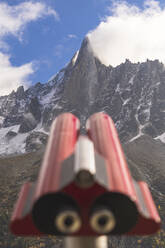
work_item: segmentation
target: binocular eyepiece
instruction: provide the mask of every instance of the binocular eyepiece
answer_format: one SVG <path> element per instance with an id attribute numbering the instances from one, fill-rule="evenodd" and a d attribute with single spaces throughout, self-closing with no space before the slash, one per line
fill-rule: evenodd
<path id="1" fill-rule="evenodd" d="M 91 116 L 87 121 L 86 136 L 80 135 L 79 129 L 80 127 L 78 118 L 70 113 L 64 113 L 58 117 L 52 125 L 45 155 L 42 164 L 38 179 L 36 183 L 26 183 L 22 188 L 11 221 L 10 227 L 12 232 L 17 235 L 52 235 L 75 236 L 97 236 L 114 234 L 115 235 L 127 234 L 146 235 L 156 232 L 160 227 L 161 221 L 157 211 L 148 187 L 144 181 L 137 182 L 132 178 L 112 119 L 104 113 L 97 113 Z"/>
<path id="2" fill-rule="evenodd" d="M 77 211 L 71 210 L 63 210 L 65 211 L 61 211 L 55 218 L 55 220 L 54 222 L 57 229 L 58 230 L 62 233 L 68 234 L 72 234 L 78 231 L 79 231 L 80 228 L 82 223 L 81 224 L 81 219 Z"/>
<path id="3" fill-rule="evenodd" d="M 97 208 L 92 214 L 89 218 L 89 224 L 93 232 L 94 232 L 100 235 L 110 233 L 114 228 L 116 224 L 115 217 L 113 213 L 108 209 L 104 208 Z M 73 234 L 79 231 L 82 225 L 82 223 L 81 218 L 77 211 L 71 210 L 63 210 L 65 211 L 60 211 L 60 213 L 56 216 L 55 221 L 55 225 L 58 230 L 62 233 L 67 234 Z"/>
<path id="4" fill-rule="evenodd" d="M 40 232 L 47 234 L 63 235 L 72 234 L 76 232 L 78 232 L 81 227 L 82 223 L 79 209 L 76 203 L 71 197 L 66 194 L 60 193 L 56 194 L 50 194 L 43 197 L 38 200 L 34 205 L 32 212 L 32 216 L 35 224 Z"/>
<path id="5" fill-rule="evenodd" d="M 55 194 L 50 194 L 43 197 L 38 200 L 34 205 L 32 212 L 33 219 L 35 224 L 40 232 L 47 234 L 64 235 L 72 235 L 79 232 L 83 224 L 83 220 L 82 215 L 80 208 L 74 200 L 69 196 L 63 193 Z M 114 228 L 116 224 L 115 216 L 111 210 L 107 207 L 98 203 L 100 202 L 95 202 L 91 208 L 91 211 L 88 211 L 88 224 L 90 227 L 92 232 L 100 235 L 110 233 Z"/>
<path id="6" fill-rule="evenodd" d="M 101 209 L 101 208 L 94 211 L 90 218 L 90 225 L 91 227 L 96 233 L 101 234 L 106 234 L 111 232 L 114 228 L 116 224 L 116 222 L 114 214 L 108 209 L 105 208 Z"/>
<path id="7" fill-rule="evenodd" d="M 92 235 L 117 234 L 123 234 L 129 231 L 137 222 L 138 214 L 136 206 L 129 198 L 118 193 L 107 193 L 103 194 L 94 201 L 92 203 L 89 208 L 85 209 L 80 205 L 70 196 L 64 193 L 59 193 L 53 194 L 46 195 L 39 199 L 34 205 L 32 211 L 32 215 L 35 225 L 41 233 L 55 235 L 71 235 L 78 234 L 87 227 L 87 229 Z M 86 213 L 85 218 L 84 216 L 84 212 Z M 122 206 L 118 203 L 121 202 Z"/>

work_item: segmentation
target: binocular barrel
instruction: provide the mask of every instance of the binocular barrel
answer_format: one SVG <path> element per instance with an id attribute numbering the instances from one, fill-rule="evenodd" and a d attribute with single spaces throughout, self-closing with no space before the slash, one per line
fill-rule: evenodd
<path id="1" fill-rule="evenodd" d="M 109 184 L 111 191 L 122 192 L 122 193 L 130 196 L 136 202 L 136 195 L 130 174 L 125 157 L 121 146 L 115 126 L 111 118 L 107 115 L 103 113 L 96 113 L 89 118 L 87 122 L 88 133 L 93 143 L 96 150 L 101 155 L 106 159 L 107 163 L 107 172 Z"/>
<path id="2" fill-rule="evenodd" d="M 96 237 L 104 235 L 119 235 L 123 234 L 132 235 L 144 235 L 151 234 L 159 230 L 161 222 L 147 185 L 143 182 L 137 182 L 132 178 L 112 119 L 104 113 L 97 113 L 91 116 L 87 122 L 87 136 L 82 136 L 79 132 L 80 124 L 78 119 L 70 113 L 65 113 L 56 118 L 52 125 L 48 142 L 42 165 L 39 174 L 38 180 L 33 184 L 26 183 L 22 189 L 12 217 L 10 226 L 11 230 L 14 234 L 27 235 L 59 235 L 77 237 L 81 236 L 85 237 L 87 236 Z M 70 239 L 70 245 L 77 242 L 78 239 Z M 97 240 L 92 238 L 91 244 Z"/>
<path id="3" fill-rule="evenodd" d="M 94 148 L 93 144 L 88 138 L 84 136 L 80 136 L 75 149 L 75 168 L 74 166 L 75 174 L 75 179 L 78 186 L 79 184 L 79 187 L 87 188 L 91 186 L 94 182 L 94 178 L 96 171 L 95 165 Z"/>
<path id="4" fill-rule="evenodd" d="M 35 198 L 36 199 L 40 198 L 42 195 L 51 192 L 55 192 L 59 189 L 60 185 L 60 179 L 61 169 L 60 164 L 71 155 L 74 151 L 77 140 L 79 127 L 80 126 L 79 121 L 75 116 L 70 113 L 65 113 L 61 115 L 52 123 L 52 124 L 48 142 L 47 145 L 46 150 L 41 169 L 39 175 L 36 187 Z"/>

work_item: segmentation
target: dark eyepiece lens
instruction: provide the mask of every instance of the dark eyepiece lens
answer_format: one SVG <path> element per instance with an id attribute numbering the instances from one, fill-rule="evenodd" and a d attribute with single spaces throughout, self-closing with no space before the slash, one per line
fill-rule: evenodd
<path id="1" fill-rule="evenodd" d="M 105 226 L 107 224 L 108 220 L 107 216 L 103 216 L 99 218 L 98 223 L 100 226 Z"/>
<path id="2" fill-rule="evenodd" d="M 96 232 L 100 234 L 104 234 L 109 232 L 113 230 L 116 224 L 115 216 L 114 215 L 110 210 L 105 208 L 103 209 L 99 208 L 101 209 L 96 209 L 93 213 L 90 218 L 90 224 L 93 230 Z"/>
<path id="3" fill-rule="evenodd" d="M 70 226 L 72 225 L 74 221 L 72 216 L 69 216 L 65 219 L 64 224 L 69 227 Z"/>

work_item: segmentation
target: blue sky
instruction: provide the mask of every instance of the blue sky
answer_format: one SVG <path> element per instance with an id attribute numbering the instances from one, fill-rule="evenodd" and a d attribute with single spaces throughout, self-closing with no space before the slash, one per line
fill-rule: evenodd
<path id="1" fill-rule="evenodd" d="M 0 95 L 7 94 L 13 89 L 22 84 L 26 86 L 30 83 L 32 84 L 40 81 L 43 83 L 47 82 L 49 78 L 65 66 L 65 65 L 80 47 L 82 41 L 87 33 L 92 30 L 97 30 L 91 38 L 91 40 L 94 44 L 101 35 L 103 37 L 101 42 L 94 45 L 94 49 L 100 51 L 100 60 L 104 57 L 100 47 L 104 45 L 104 35 L 100 29 L 99 24 L 102 22 L 107 23 L 111 23 L 113 19 L 107 19 L 115 14 L 110 12 L 114 6 L 113 1 L 109 0 L 41 0 L 32 1 L 18 0 L 1 0 L 0 3 Z M 124 4 L 136 5 L 142 12 L 144 8 L 144 1 L 140 0 L 136 1 L 127 0 Z M 146 2 L 159 3 L 159 8 L 163 3 L 164 1 L 147 0 Z M 107 61 L 105 64 L 111 62 L 112 61 Z"/>
<path id="2" fill-rule="evenodd" d="M 71 0 L 68 1 L 64 0 L 47 0 L 43 1 L 53 9 L 55 9 L 59 16 L 59 20 L 57 20 L 52 16 L 48 16 L 39 20 L 35 22 L 31 22 L 24 31 L 23 38 L 23 42 L 20 43 L 18 39 L 10 37 L 9 42 L 11 45 L 12 50 L 11 51 L 14 56 L 12 59 L 12 62 L 17 65 L 28 62 L 29 61 L 36 60 L 38 69 L 34 75 L 31 78 L 34 82 L 39 81 L 44 82 L 48 80 L 51 75 L 55 73 L 60 69 L 70 60 L 74 53 L 78 50 L 82 40 L 89 30 L 94 29 L 99 23 L 99 15 L 104 15 L 104 10 L 100 11 L 100 6 L 104 4 L 97 4 L 96 1 L 91 1 L 91 2 L 87 0 L 83 1 Z M 16 1 L 8 1 L 9 3 Z"/>

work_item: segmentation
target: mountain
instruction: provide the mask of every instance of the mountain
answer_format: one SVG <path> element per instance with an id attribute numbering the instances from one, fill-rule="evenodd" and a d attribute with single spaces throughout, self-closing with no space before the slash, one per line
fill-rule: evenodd
<path id="1" fill-rule="evenodd" d="M 86 120 L 93 112 L 105 111 L 113 118 L 119 133 L 122 142 L 125 143 L 142 135 L 146 134 L 154 138 L 158 138 L 165 141 L 165 66 L 157 60 L 153 61 L 148 60 L 143 63 L 132 63 L 128 60 L 116 67 L 111 66 L 107 67 L 100 62 L 94 55 L 88 37 L 83 42 L 80 50 L 74 55 L 69 64 L 56 75 L 46 84 L 37 83 L 25 91 L 22 86 L 7 96 L 0 96 L 0 136 L 1 140 L 0 151 L 0 155 L 29 152 L 40 148 L 45 143 L 52 120 L 60 113 L 69 111 L 78 116 L 83 124 L 82 131 Z"/>
<path id="2" fill-rule="evenodd" d="M 2 200 L 0 207 L 0 224 L 3 228 L 0 234 L 0 247 L 40 247 L 40 242 L 45 247 L 61 247 L 61 241 L 58 239 L 50 240 L 41 239 L 37 240 L 16 238 L 9 234 L 5 223 L 9 222 L 9 217 L 20 187 L 26 180 L 35 180 L 40 166 L 51 123 L 54 118 L 59 114 L 63 112 L 71 112 L 80 118 L 82 125 L 80 132 L 85 133 L 85 122 L 88 117 L 95 112 L 104 111 L 108 113 L 114 121 L 118 131 L 126 156 L 131 171 L 134 177 L 138 180 L 145 180 L 148 184 L 152 193 L 160 214 L 163 220 L 165 213 L 165 143 L 165 66 L 157 60 L 152 61 L 148 60 L 143 63 L 132 63 L 128 60 L 116 67 L 108 66 L 103 65 L 94 54 L 88 38 L 85 38 L 79 51 L 77 51 L 67 66 L 54 76 L 45 84 L 37 83 L 25 91 L 22 86 L 8 95 L 0 97 L 0 153 L 1 157 L 0 162 L 0 196 Z M 135 237 L 131 238 L 125 237 L 110 237 L 109 242 L 109 248 L 114 247 L 120 248 L 135 247 L 141 248 L 156 247 L 165 247 L 165 227 L 163 223 L 163 229 L 157 235 L 150 237 Z"/>

